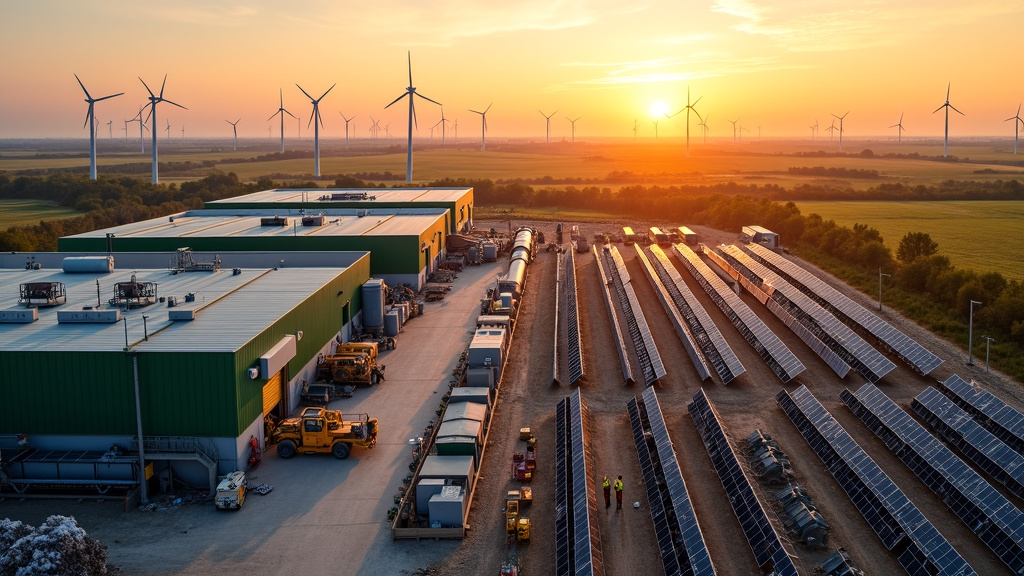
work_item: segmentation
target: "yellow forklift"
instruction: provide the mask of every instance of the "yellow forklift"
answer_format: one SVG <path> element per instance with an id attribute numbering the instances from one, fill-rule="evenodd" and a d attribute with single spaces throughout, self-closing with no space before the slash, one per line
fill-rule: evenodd
<path id="1" fill-rule="evenodd" d="M 530 538 L 530 532 L 531 524 L 529 518 L 522 515 L 521 509 L 521 505 L 527 503 L 532 500 L 532 490 L 528 488 L 521 490 L 516 490 L 508 491 L 506 498 L 506 530 L 508 542 L 528 541 Z M 524 499 L 524 490 L 527 492 Z"/>

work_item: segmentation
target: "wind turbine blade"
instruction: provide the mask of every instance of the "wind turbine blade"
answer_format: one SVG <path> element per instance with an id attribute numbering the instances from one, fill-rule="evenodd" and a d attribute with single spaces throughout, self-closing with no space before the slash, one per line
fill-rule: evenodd
<path id="1" fill-rule="evenodd" d="M 408 95 L 408 91 L 404 93 L 400 96 L 384 107 L 386 109 Z"/>
<path id="2" fill-rule="evenodd" d="M 146 83 L 139 77 L 140 80 L 143 84 L 152 99 L 155 96 Z"/>
<path id="3" fill-rule="evenodd" d="M 950 93 L 951 83 L 950 81 L 947 85 L 947 92 L 946 101 L 948 104 Z"/>
<path id="4" fill-rule="evenodd" d="M 415 109 L 414 103 L 414 99 L 410 99 L 411 105 L 411 107 L 410 107 L 412 115 L 414 129 L 418 130 L 418 121 Z"/>
<path id="5" fill-rule="evenodd" d="M 336 85 L 336 83 L 335 83 L 326 91 L 324 93 L 318 100 L 318 102 L 324 98 Z"/>
<path id="6" fill-rule="evenodd" d="M 163 99 L 162 101 L 173 105 L 183 109 L 187 110 L 187 108 L 181 105 L 171 101 Z"/>
<path id="7" fill-rule="evenodd" d="M 440 103 L 429 98 L 417 92 L 414 92 L 413 94 L 437 105 L 441 106 L 441 103 Z"/>
<path id="8" fill-rule="evenodd" d="M 110 96 L 105 96 L 95 100 L 96 102 L 108 99 L 119 96 L 125 94 L 123 93 L 117 93 L 119 94 L 108 95 Z"/>
<path id="9" fill-rule="evenodd" d="M 935 110 L 934 109 L 933 114 L 943 109 L 944 107 L 948 106 L 948 103 L 946 103 L 939 107 Z"/>
<path id="10" fill-rule="evenodd" d="M 483 112 L 475 111 L 477 110 L 467 109 L 471 112 L 479 114 L 484 114 Z"/>
<path id="11" fill-rule="evenodd" d="M 699 113 L 694 109 L 693 111 L 696 116 L 697 114 L 698 119 L 700 119 L 702 123 L 704 120 Z"/>
<path id="12" fill-rule="evenodd" d="M 159 97 L 162 99 L 163 97 L 164 90 L 166 83 L 167 75 L 165 72 L 165 76 L 162 83 Z"/>
<path id="13" fill-rule="evenodd" d="M 949 105 L 950 108 L 959 114 L 964 115 L 964 114 L 954 107 L 955 106 Z"/>
<path id="14" fill-rule="evenodd" d="M 83 123 L 83 128 L 85 128 L 88 124 L 89 120 L 93 113 L 93 108 L 90 102 L 90 105 L 87 111 L 84 122 Z"/>
<path id="15" fill-rule="evenodd" d="M 543 113 L 543 112 L 538 109 L 538 112 L 543 116 L 546 118 L 548 117 Z"/>
<path id="16" fill-rule="evenodd" d="M 296 83 L 296 85 L 304 95 L 306 95 L 311 101 L 314 100 L 304 89 Z"/>
<path id="17" fill-rule="evenodd" d="M 279 114 L 281 114 L 282 110 L 283 109 L 279 109 L 279 110 L 272 115 L 272 116 L 267 119 L 267 121 L 271 120 Z"/>
<path id="18" fill-rule="evenodd" d="M 91 99 L 90 95 L 79 78 L 78 79 L 77 74 L 75 74 L 75 77 L 78 82 L 83 90 L 87 98 L 87 99 Z"/>
<path id="19" fill-rule="evenodd" d="M 486 109 L 485 108 L 484 114 L 489 111 L 490 107 L 494 104 L 492 103 L 494 102 L 490 103 Z"/>
<path id="20" fill-rule="evenodd" d="M 690 105 L 691 108 L 696 106 L 703 97 L 702 95 L 701 97 L 700 97 Z"/>
<path id="21" fill-rule="evenodd" d="M 411 70 L 411 51 L 408 51 L 407 54 L 408 64 L 408 68 L 409 82 L 408 86 L 412 87 L 413 85 L 412 75 Z"/>
<path id="22" fill-rule="evenodd" d="M 282 108 L 282 110 L 290 116 L 295 119 L 298 119 L 298 117 L 297 117 L 288 111 Z"/>
<path id="23" fill-rule="evenodd" d="M 279 97 L 280 101 L 279 108 L 283 110 L 283 88 L 279 88 Z"/>

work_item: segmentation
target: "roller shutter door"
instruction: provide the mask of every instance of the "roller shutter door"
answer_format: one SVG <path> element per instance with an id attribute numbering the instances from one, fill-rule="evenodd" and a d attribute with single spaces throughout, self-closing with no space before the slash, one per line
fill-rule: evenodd
<path id="1" fill-rule="evenodd" d="M 278 371 L 267 383 L 263 389 L 263 410 L 264 414 L 278 413 L 275 409 L 282 399 L 282 375 L 283 371 Z"/>

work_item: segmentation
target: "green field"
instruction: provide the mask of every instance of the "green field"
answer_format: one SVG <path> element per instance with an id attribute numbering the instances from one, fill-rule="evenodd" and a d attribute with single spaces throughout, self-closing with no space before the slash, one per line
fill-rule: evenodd
<path id="1" fill-rule="evenodd" d="M 83 214 L 69 208 L 59 206 L 52 202 L 25 200 L 0 200 L 0 229 L 6 229 L 12 226 L 37 224 L 42 220 L 50 220 L 80 216 Z"/>
<path id="2" fill-rule="evenodd" d="M 886 243 L 895 253 L 901 239 L 907 232 L 926 232 L 939 244 L 939 253 L 949 257 L 955 266 L 980 271 L 998 271 L 1008 278 L 1024 280 L 1024 250 L 1021 239 L 1024 234 L 1024 201 L 946 201 L 942 202 L 797 202 L 802 214 L 816 213 L 841 225 L 866 224 L 880 231 Z"/>

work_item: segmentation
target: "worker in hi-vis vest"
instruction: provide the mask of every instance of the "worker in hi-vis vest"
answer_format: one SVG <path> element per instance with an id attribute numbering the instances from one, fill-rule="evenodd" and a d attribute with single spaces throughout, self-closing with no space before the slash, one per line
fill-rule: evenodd
<path id="1" fill-rule="evenodd" d="M 603 489 L 604 497 L 606 505 L 606 508 L 610 507 L 610 497 L 611 485 L 609 480 L 607 476 L 604 476 L 602 485 Z"/>
<path id="2" fill-rule="evenodd" d="M 623 486 L 622 477 L 620 474 L 615 482 L 615 486 L 617 505 L 617 510 L 622 508 L 622 497 Z"/>

